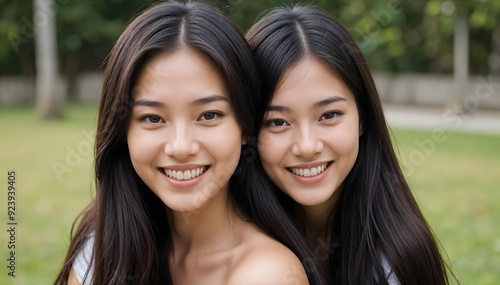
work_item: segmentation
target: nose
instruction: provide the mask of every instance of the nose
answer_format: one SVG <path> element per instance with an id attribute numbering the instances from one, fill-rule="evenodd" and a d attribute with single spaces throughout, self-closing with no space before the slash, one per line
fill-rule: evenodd
<path id="1" fill-rule="evenodd" d="M 295 136 L 294 141 L 292 147 L 292 154 L 306 158 L 312 158 L 323 150 L 324 146 L 323 142 L 318 135 L 317 131 L 313 128 L 309 126 L 304 127 L 299 127 Z"/>
<path id="2" fill-rule="evenodd" d="M 199 152 L 199 144 L 186 126 L 179 126 L 175 127 L 172 127 L 173 131 L 167 134 L 167 140 L 165 146 L 165 153 L 170 156 L 172 156 L 180 160 L 185 159 Z"/>

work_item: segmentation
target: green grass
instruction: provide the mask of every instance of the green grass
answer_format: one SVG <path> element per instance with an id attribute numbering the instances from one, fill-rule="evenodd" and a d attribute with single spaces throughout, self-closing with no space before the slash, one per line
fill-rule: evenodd
<path id="1" fill-rule="evenodd" d="M 500 169 L 500 136 L 477 135 L 458 133 L 445 133 L 441 139 L 433 140 L 431 131 L 421 131 L 395 130 L 394 134 L 403 166 L 416 199 L 447 254 L 453 271 L 461 284 L 497 284 L 500 279 Z"/>
<path id="2" fill-rule="evenodd" d="M 93 137 L 90 142 L 83 134 L 88 131 L 94 134 L 96 108 L 91 106 L 70 106 L 66 112 L 64 120 L 48 121 L 40 121 L 31 107 L 0 108 L 0 159 L 1 163 L 0 180 L 1 197 L 0 202 L 2 228 L 6 227 L 7 217 L 6 208 L 7 170 L 16 170 L 16 201 L 17 205 L 16 212 L 17 227 L 16 238 L 16 253 L 17 265 L 15 278 L 9 277 L 5 259 L 8 258 L 8 249 L 4 242 L 8 236 L 6 230 L 0 230 L 1 245 L 0 250 L 0 284 L 51 284 L 60 268 L 68 246 L 71 225 L 77 215 L 91 199 L 93 184 L 91 176 L 93 155 Z M 53 167 L 59 163 L 67 167 L 65 172 L 56 172 Z"/>
<path id="3" fill-rule="evenodd" d="M 93 137 L 89 141 L 84 132 L 94 133 L 96 117 L 96 107 L 80 105 L 68 105 L 64 120 L 40 121 L 31 107 L 0 108 L 0 188 L 2 192 L 0 196 L 0 219 L 3 228 L 0 232 L 0 284 L 50 284 L 54 279 L 61 265 L 68 246 L 71 223 L 90 200 L 93 194 L 92 162 L 93 158 Z M 461 283 L 478 285 L 495 284 L 500 278 L 500 209 L 500 140 L 500 136 L 452 133 L 446 133 L 440 137 L 433 136 L 431 131 L 394 130 L 394 136 L 405 172 L 418 202 L 446 252 L 452 269 Z M 16 236 L 16 251 L 17 265 L 15 278 L 8 277 L 5 258 L 8 258 L 7 239 L 7 170 L 15 170 L 17 174 L 16 186 L 17 198 L 16 218 L 18 222 Z M 66 173 L 54 169 L 54 165 L 65 166 Z"/>

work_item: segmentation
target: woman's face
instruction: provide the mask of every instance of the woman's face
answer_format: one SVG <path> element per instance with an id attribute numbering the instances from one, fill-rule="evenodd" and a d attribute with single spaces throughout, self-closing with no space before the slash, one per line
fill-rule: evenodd
<path id="1" fill-rule="evenodd" d="M 127 134 L 127 140 L 131 159 L 134 169 L 147 186 L 173 211 L 193 211 L 203 206 L 212 198 L 222 191 L 226 191 L 229 178 L 234 172 L 239 160 L 242 141 L 242 132 L 235 118 L 224 82 L 218 72 L 208 61 L 189 49 L 183 49 L 174 53 L 160 55 L 147 64 L 139 76 L 134 92 L 132 112 Z"/>
<path id="2" fill-rule="evenodd" d="M 298 203 L 304 206 L 313 207 L 330 208 L 335 202 L 338 195 L 334 195 L 352 168 L 357 158 L 360 132 L 360 125 L 356 103 L 353 95 L 347 87 L 325 66 L 314 58 L 307 57 L 287 69 L 278 85 L 269 108 L 259 135 L 259 151 L 265 171 L 278 187 Z"/>

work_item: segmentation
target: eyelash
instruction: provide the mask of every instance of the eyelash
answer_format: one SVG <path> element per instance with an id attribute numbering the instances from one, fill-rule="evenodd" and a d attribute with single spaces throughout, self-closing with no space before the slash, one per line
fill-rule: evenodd
<path id="1" fill-rule="evenodd" d="M 276 119 L 271 119 L 266 121 L 264 124 L 265 127 L 279 128 L 281 127 L 290 126 L 290 125 L 286 120 L 279 118 L 274 118 Z M 320 118 L 320 121 L 325 120 L 330 121 L 328 120 L 333 120 L 342 115 L 344 113 L 337 111 L 329 111 L 324 113 L 323 113 Z M 285 123 L 287 125 L 282 125 L 278 126 L 274 124 L 278 121 L 281 121 Z M 323 118 L 327 115 L 328 115 L 331 114 L 334 116 L 331 118 Z"/>
<path id="2" fill-rule="evenodd" d="M 158 124 L 164 122 L 165 122 L 160 116 L 153 114 L 144 114 L 146 115 L 142 115 L 139 119 L 140 121 L 152 124 Z M 151 118 L 157 118 L 161 121 L 159 122 L 151 122 Z"/>
<path id="3" fill-rule="evenodd" d="M 212 121 L 219 118 L 223 117 L 225 115 L 222 112 L 218 111 L 209 111 L 202 113 L 198 119 L 200 121 Z M 203 117 L 208 114 L 213 114 L 215 115 L 214 118 L 210 119 L 200 120 L 200 118 L 204 118 Z"/>
<path id="4" fill-rule="evenodd" d="M 221 112 L 217 111 L 209 111 L 202 113 L 198 119 L 198 121 L 212 121 L 216 119 L 224 116 L 225 115 Z M 153 124 L 157 124 L 165 122 L 160 116 L 153 114 L 146 114 L 141 116 L 140 116 L 139 120 L 148 123 Z M 214 117 L 211 119 L 203 119 L 204 116 L 208 114 L 214 114 Z M 157 122 L 152 122 L 151 119 L 154 118 L 160 120 Z"/>
<path id="5" fill-rule="evenodd" d="M 276 121 L 281 121 L 285 123 L 285 125 L 286 123 L 288 127 L 289 126 L 291 125 L 283 119 L 277 118 L 275 119 L 271 119 L 266 121 L 264 125 L 267 127 L 277 128 L 286 126 L 284 125 L 276 126 L 277 125 L 273 125 L 271 124 L 278 122 Z"/>
<path id="6" fill-rule="evenodd" d="M 323 113 L 320 118 L 321 121 L 321 118 L 325 117 L 325 115 L 329 114 L 333 114 L 333 117 L 331 118 L 326 119 L 326 118 L 323 120 L 331 120 L 335 119 L 343 114 L 342 112 L 336 111 L 330 111 Z"/>

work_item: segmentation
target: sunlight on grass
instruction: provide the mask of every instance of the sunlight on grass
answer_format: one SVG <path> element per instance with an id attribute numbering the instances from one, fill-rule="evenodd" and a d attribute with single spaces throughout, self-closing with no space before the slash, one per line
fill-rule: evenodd
<path id="1" fill-rule="evenodd" d="M 8 255 L 8 250 L 3 242 L 8 236 L 4 229 L 0 234 L 2 242 L 0 253 L 3 262 L 0 278 L 0 284 L 51 284 L 62 264 L 68 245 L 72 222 L 93 196 L 93 175 L 92 168 L 96 113 L 96 107 L 83 105 L 69 105 L 66 111 L 64 120 L 40 121 L 31 107 L 0 108 L 0 128 L 2 132 L 0 139 L 0 160 L 2 164 L 1 185 L 5 189 L 8 170 L 15 170 L 17 174 L 17 242 L 16 255 L 17 261 L 16 278 L 8 278 L 5 259 Z M 500 188 L 500 136 L 452 133 L 444 133 L 439 141 L 433 140 L 432 133 L 427 131 L 394 130 L 393 137 L 411 187 L 422 209 L 448 256 L 451 267 L 461 283 L 480 285 L 495 284 L 500 278 L 500 228 L 498 224 L 500 217 Z M 5 226 L 7 219 L 6 212 L 2 211 L 0 217 Z M 6 195 L 0 195 L 0 203 L 6 206 Z"/>

